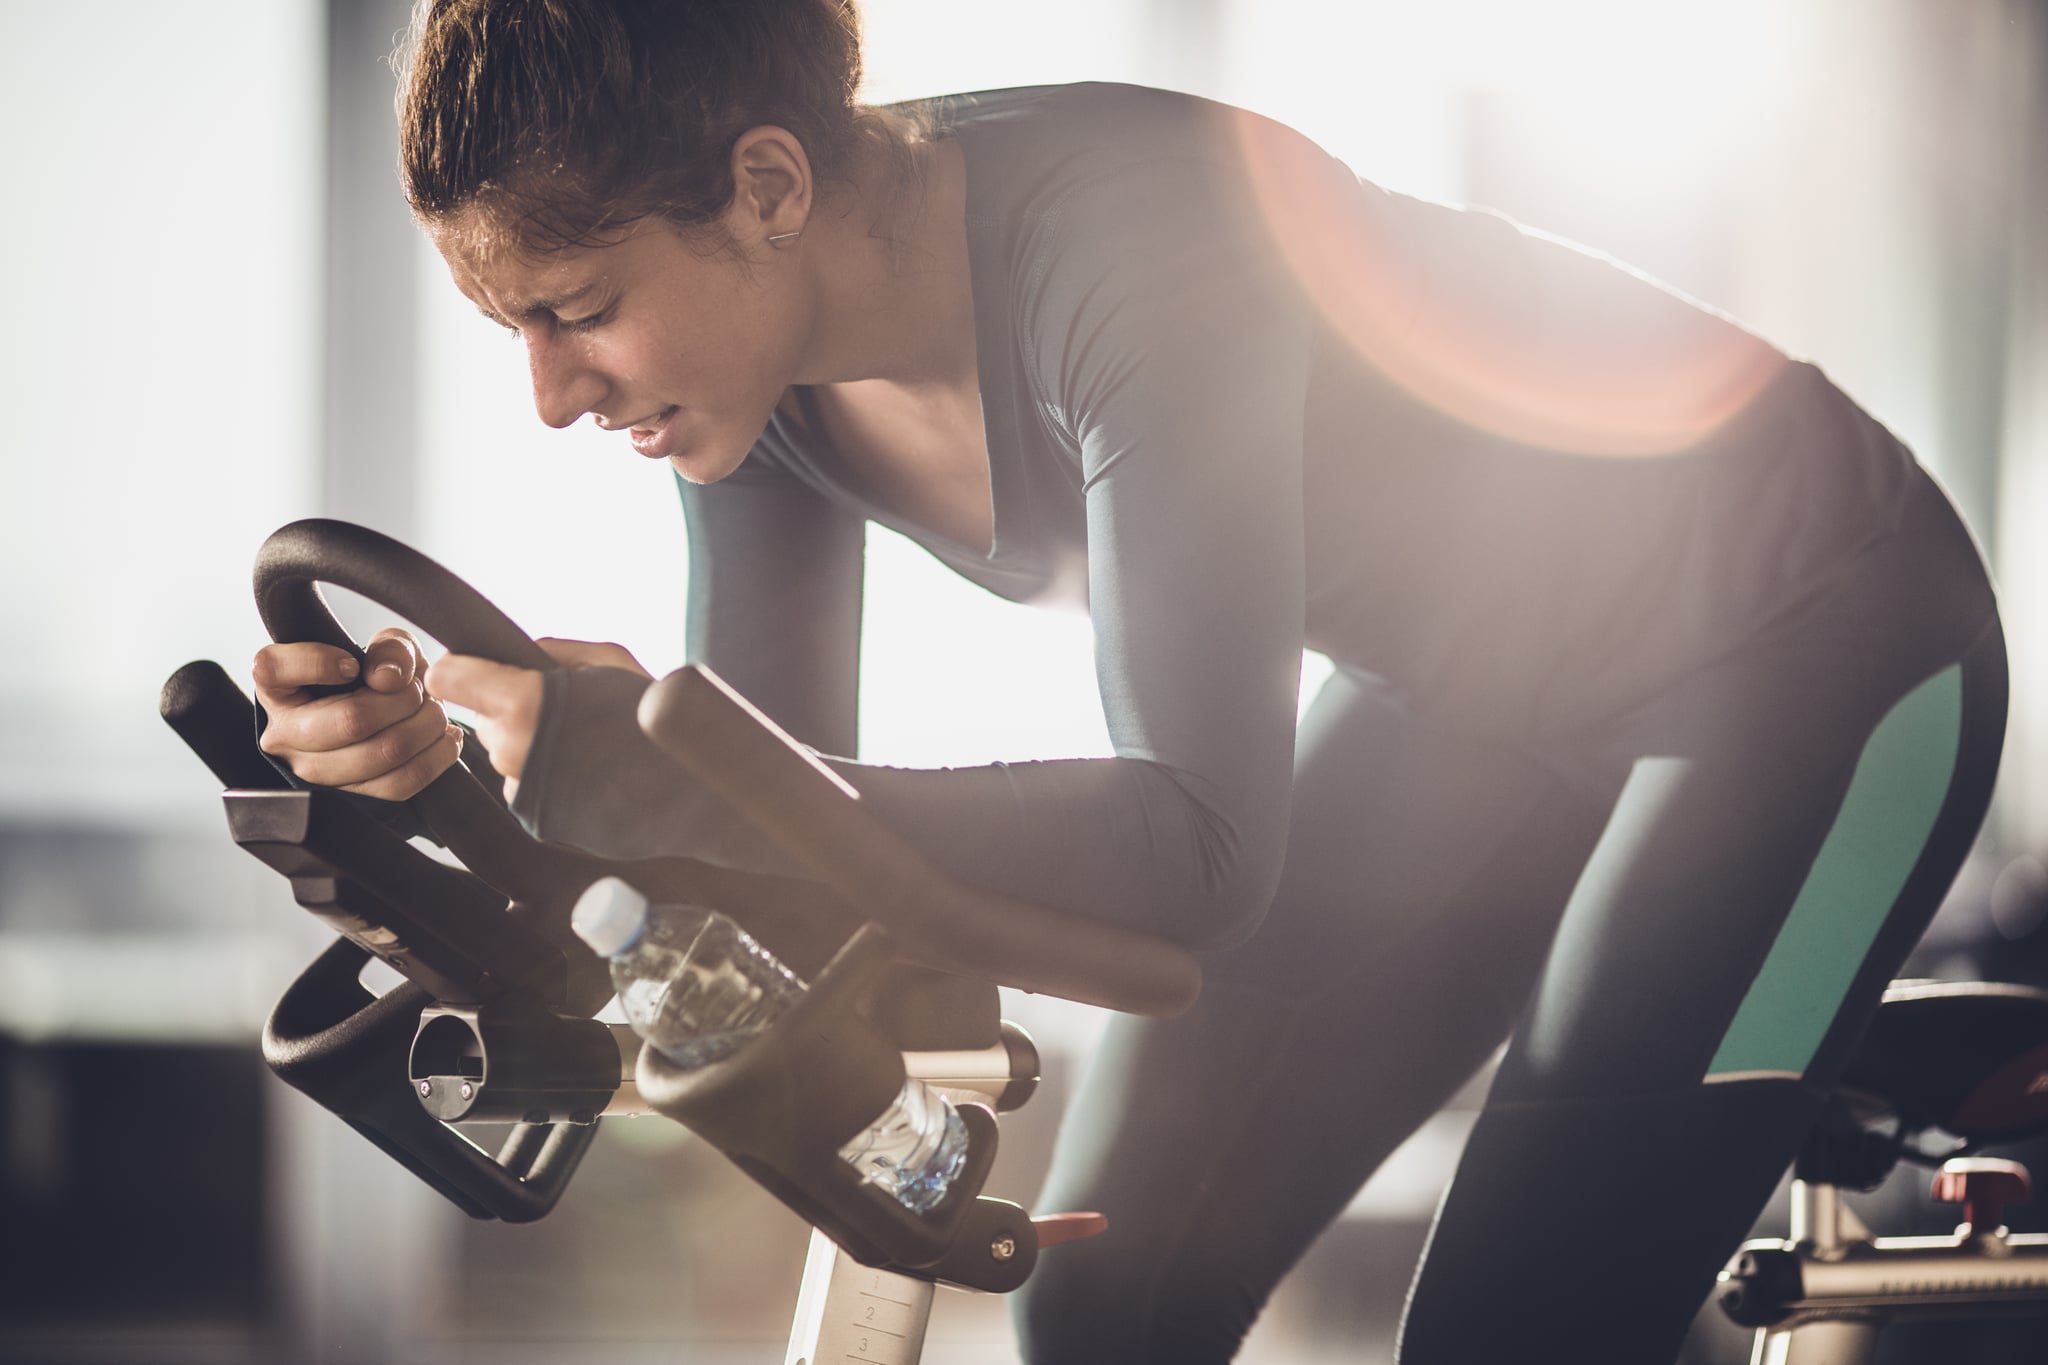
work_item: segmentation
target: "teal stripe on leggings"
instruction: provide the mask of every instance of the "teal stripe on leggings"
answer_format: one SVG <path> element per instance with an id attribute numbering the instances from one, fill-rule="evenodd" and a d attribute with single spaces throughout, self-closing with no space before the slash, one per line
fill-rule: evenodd
<path id="1" fill-rule="evenodd" d="M 1951 665 L 1894 705 L 1867 742 L 1839 813 L 1764 963 L 1729 1026 L 1707 1071 L 1708 1077 L 1757 1072 L 1803 1074 L 1814 1057 L 1929 838 L 1950 785 L 1961 742 L 1961 668 Z"/>

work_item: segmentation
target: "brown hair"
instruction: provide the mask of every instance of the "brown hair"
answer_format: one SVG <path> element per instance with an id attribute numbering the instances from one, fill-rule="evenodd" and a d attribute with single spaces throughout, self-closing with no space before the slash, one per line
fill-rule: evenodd
<path id="1" fill-rule="evenodd" d="M 714 221 L 734 194 L 729 152 L 741 133 L 760 124 L 784 127 L 802 142 L 819 182 L 845 181 L 864 150 L 880 151 L 903 173 L 916 174 L 915 119 L 856 102 L 861 69 L 859 22 L 852 0 L 420 0 L 398 61 L 401 176 L 412 211 L 425 222 L 443 221 L 476 205 L 494 226 L 511 228 L 523 248 L 541 253 L 603 241 L 636 220 L 654 214 L 688 230 Z"/>

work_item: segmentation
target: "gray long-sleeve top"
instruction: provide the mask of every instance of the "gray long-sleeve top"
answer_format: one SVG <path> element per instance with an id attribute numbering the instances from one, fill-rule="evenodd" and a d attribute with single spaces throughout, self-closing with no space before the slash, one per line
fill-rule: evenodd
<path id="1" fill-rule="evenodd" d="M 828 759 L 896 831 L 966 881 L 1200 946 L 1249 934 L 1273 893 L 1287 837 L 1300 652 L 1308 646 L 1398 687 L 1421 717 L 1508 738 L 1568 735 L 1734 647 L 1818 591 L 1897 519 L 1911 456 L 1810 366 L 1786 361 L 1716 316 L 1611 263 L 1487 215 L 1407 199 L 1362 182 L 1290 130 L 1190 96 L 1118 86 L 1072 86 L 950 97 L 930 106 L 938 132 L 958 140 L 968 175 L 967 232 L 995 532 L 989 552 L 949 542 L 872 501 L 811 424 L 777 415 L 740 469 L 717 485 L 684 487 L 690 553 L 689 650 Z M 1023 602 L 1084 582 L 1113 757 L 936 770 L 887 769 L 851 759 L 865 521 L 891 525 L 991 592 Z M 640 740 L 631 723 L 639 679 L 592 669 L 553 674 L 516 810 L 538 834 L 618 856 L 681 852 L 741 866 L 783 868 L 780 857 Z"/>

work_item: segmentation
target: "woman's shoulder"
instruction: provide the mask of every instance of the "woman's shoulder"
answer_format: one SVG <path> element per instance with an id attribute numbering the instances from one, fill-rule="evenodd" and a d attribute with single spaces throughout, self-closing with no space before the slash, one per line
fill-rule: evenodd
<path id="1" fill-rule="evenodd" d="M 1198 96 L 1165 89 L 1118 82 L 1078 82 L 951 93 L 908 101 L 892 107 L 920 112 L 932 121 L 939 132 L 948 134 L 1006 125 L 1047 126 L 1069 121 L 1085 126 L 1105 117 L 1171 120 L 1199 117 L 1201 111 L 1228 107 Z"/>
<path id="2" fill-rule="evenodd" d="M 1070 177 L 1121 170 L 1149 163 L 1180 161 L 1232 166 L 1243 164 L 1247 148 L 1278 139 L 1313 147 L 1306 137 L 1256 113 L 1206 98 L 1177 91 L 1119 83 L 1095 82 L 971 92 L 934 97 L 904 106 L 915 109 L 933 135 L 958 140 L 970 161 L 984 171 L 997 169 L 1013 180 L 1020 174 L 1061 172 Z"/>
<path id="3" fill-rule="evenodd" d="M 934 136 L 955 140 L 966 168 L 968 218 L 982 266 L 1009 261 L 1005 276 L 1013 285 L 1041 277 L 1055 265 L 1090 278 L 1095 255 L 1127 274 L 1131 265 L 1192 236 L 1229 242 L 1234 253 L 1265 243 L 1259 205 L 1274 203 L 1273 181 L 1307 176 L 1334 189 L 1333 201 L 1357 196 L 1360 182 L 1342 164 L 1300 133 L 1255 113 L 1194 95 L 1133 85 L 1089 83 L 987 91 L 938 97 L 923 104 L 922 117 Z"/>

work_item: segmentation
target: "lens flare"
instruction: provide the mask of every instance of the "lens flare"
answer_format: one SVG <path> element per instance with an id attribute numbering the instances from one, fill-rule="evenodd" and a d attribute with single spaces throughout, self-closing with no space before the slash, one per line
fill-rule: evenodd
<path id="1" fill-rule="evenodd" d="M 1673 453 L 1698 443 L 1739 413 L 1786 363 L 1782 354 L 1718 316 L 1603 258 L 1487 214 L 1462 212 L 1394 195 L 1363 182 L 1312 144 L 1267 121 L 1245 114 L 1237 122 L 1240 144 L 1261 218 L 1288 267 L 1333 330 L 1360 359 L 1416 397 L 1458 420 L 1523 443 L 1586 455 L 1639 456 Z"/>

